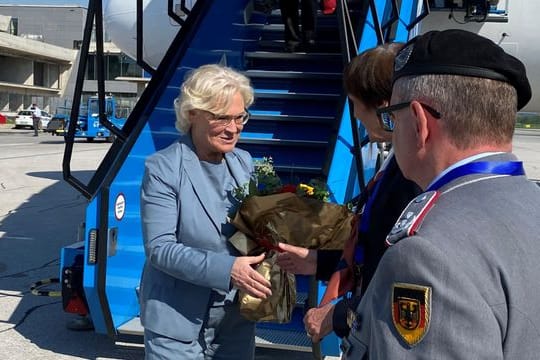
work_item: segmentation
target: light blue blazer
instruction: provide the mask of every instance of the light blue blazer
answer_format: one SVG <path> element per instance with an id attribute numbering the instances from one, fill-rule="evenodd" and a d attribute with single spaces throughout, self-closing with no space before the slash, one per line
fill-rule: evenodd
<path id="1" fill-rule="evenodd" d="M 141 190 L 141 216 L 146 260 L 140 287 L 141 323 L 147 330 L 182 341 L 192 341 L 197 339 L 210 301 L 210 294 L 213 289 L 225 294 L 231 290 L 230 275 L 235 256 L 230 247 L 221 237 L 221 224 L 224 214 L 216 214 L 217 210 L 210 206 L 213 202 L 207 190 L 211 186 L 209 180 L 204 176 L 190 137 L 184 136 L 168 147 L 150 156 L 146 161 L 146 167 Z M 252 159 L 248 152 L 236 148 L 233 152 L 225 154 L 225 160 L 238 185 L 248 183 L 253 167 Z"/>

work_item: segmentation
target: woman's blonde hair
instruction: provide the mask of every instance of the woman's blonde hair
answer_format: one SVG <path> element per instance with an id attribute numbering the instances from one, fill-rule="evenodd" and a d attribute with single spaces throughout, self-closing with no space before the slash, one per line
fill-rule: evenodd
<path id="1" fill-rule="evenodd" d="M 232 102 L 233 97 L 237 92 L 242 96 L 246 109 L 253 103 L 254 97 L 254 92 L 251 86 L 249 78 L 231 68 L 216 64 L 208 64 L 195 69 L 189 72 L 181 87 L 179 96 L 175 99 L 174 104 L 176 115 L 176 121 L 175 126 L 181 133 L 188 133 L 191 126 L 189 119 L 189 111 L 194 109 L 205 110 L 217 114 L 224 114 L 229 108 Z"/>

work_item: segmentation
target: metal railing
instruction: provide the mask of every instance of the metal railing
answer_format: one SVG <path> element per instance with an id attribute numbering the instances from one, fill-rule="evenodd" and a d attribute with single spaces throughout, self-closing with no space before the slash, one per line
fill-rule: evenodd
<path id="1" fill-rule="evenodd" d="M 360 11 L 366 15 L 355 24 L 351 18 L 351 13 L 347 0 L 338 0 L 336 9 L 340 35 L 342 46 L 342 52 L 344 65 L 348 64 L 359 52 L 358 48 L 359 44 L 358 39 L 362 36 L 364 27 L 367 21 L 371 20 L 373 28 L 377 41 L 377 45 L 393 41 L 393 36 L 396 24 L 400 21 L 400 17 L 398 0 L 389 0 L 386 4 L 390 4 L 389 14 L 381 25 L 382 16 L 378 12 L 375 0 L 370 0 L 366 2 L 362 2 Z M 362 139 L 359 133 L 358 121 L 354 116 L 354 109 L 349 105 L 349 115 L 352 129 L 353 147 L 351 150 L 354 156 L 360 190 L 362 191 L 365 187 L 366 182 L 364 176 L 363 167 L 364 163 L 361 148 L 369 143 L 369 139 L 366 134 Z M 422 12 L 406 25 L 408 32 L 430 13 L 430 9 L 428 0 L 422 0 Z M 368 18 L 367 12 L 371 12 L 371 19 Z"/>
<path id="2" fill-rule="evenodd" d="M 89 182 L 85 183 L 74 176 L 71 170 L 71 163 L 77 123 L 80 113 L 83 89 L 92 35 L 95 30 L 96 62 L 96 69 L 98 104 L 99 109 L 98 116 L 99 122 L 115 136 L 117 140 L 111 149 L 118 151 L 121 146 L 115 144 L 124 143 L 134 127 L 133 122 L 128 121 L 121 130 L 107 118 L 105 106 L 105 82 L 103 14 L 102 0 L 89 0 L 88 9 L 79 56 L 79 61 L 68 129 L 65 138 L 65 147 L 63 161 L 63 176 L 66 181 L 88 199 L 92 198 L 96 193 L 115 156 L 107 156 L 103 161 Z M 136 18 L 137 54 L 137 64 L 152 76 L 156 71 L 143 58 L 144 39 L 143 34 L 143 0 L 137 0 Z M 168 13 L 170 17 L 181 25 L 185 24 L 186 20 L 176 14 L 174 10 L 174 0 L 168 0 Z M 188 16 L 192 10 L 186 7 L 186 1 L 182 0 L 179 8 Z M 138 115 L 134 114 L 130 118 Z"/>

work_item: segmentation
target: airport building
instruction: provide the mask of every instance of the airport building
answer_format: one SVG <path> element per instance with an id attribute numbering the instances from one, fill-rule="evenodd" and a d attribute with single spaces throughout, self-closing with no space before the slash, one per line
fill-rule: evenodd
<path id="1" fill-rule="evenodd" d="M 0 5 L 0 113 L 11 116 L 35 103 L 41 108 L 53 114 L 61 109 L 70 108 L 78 69 L 79 50 L 82 41 L 87 12 L 86 8 L 76 5 Z M 132 107 L 137 97 L 137 83 L 115 79 L 138 78 L 144 73 L 137 63 L 125 54 L 107 39 L 105 32 L 105 90 L 116 97 L 119 105 L 125 107 Z M 95 46 L 91 46 L 85 73 L 84 96 L 95 95 L 97 88 L 95 60 Z"/>

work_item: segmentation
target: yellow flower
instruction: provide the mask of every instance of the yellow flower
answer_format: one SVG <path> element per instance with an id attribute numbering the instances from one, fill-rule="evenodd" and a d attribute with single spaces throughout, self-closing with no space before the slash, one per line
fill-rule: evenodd
<path id="1" fill-rule="evenodd" d="M 314 187 L 304 184 L 299 184 L 299 188 L 304 191 L 305 191 L 306 194 L 310 196 L 314 195 Z"/>

